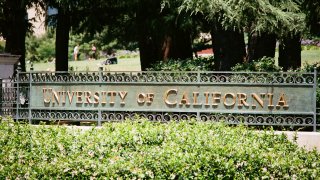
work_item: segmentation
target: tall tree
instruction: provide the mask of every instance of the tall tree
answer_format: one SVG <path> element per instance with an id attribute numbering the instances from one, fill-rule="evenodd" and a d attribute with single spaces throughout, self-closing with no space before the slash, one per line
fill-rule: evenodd
<path id="1" fill-rule="evenodd" d="M 320 1 L 318 0 L 304 0 L 302 4 L 302 8 L 305 13 L 307 17 L 306 18 L 307 25 L 309 29 L 310 34 L 316 36 L 320 36 Z"/>
<path id="2" fill-rule="evenodd" d="M 248 37 L 248 44 L 247 61 L 252 62 L 253 60 L 257 60 L 265 56 L 274 58 L 275 57 L 276 41 L 276 36 L 275 34 L 263 33 L 258 34 L 257 32 L 252 32 L 254 33 L 250 33 Z"/>
<path id="3" fill-rule="evenodd" d="M 56 39 L 55 43 L 56 55 L 56 60 L 55 67 L 56 71 L 68 71 L 68 52 L 69 38 L 69 34 L 71 26 L 70 22 L 71 20 L 70 14 L 71 14 L 70 10 L 62 5 L 58 5 L 57 23 L 56 32 Z"/>
<path id="4" fill-rule="evenodd" d="M 5 52 L 17 55 L 20 55 L 19 61 L 21 65 L 22 71 L 25 71 L 25 38 L 27 30 L 27 26 L 28 22 L 26 18 L 27 17 L 26 6 L 26 2 L 22 0 L 5 0 L 3 8 L 3 13 L 7 16 L 4 20 L 3 29 L 3 35 L 6 41 L 5 50 Z"/>
<path id="5" fill-rule="evenodd" d="M 265 56 L 274 58 L 275 54 L 276 42 L 276 37 L 288 36 L 288 34 L 295 34 L 300 32 L 303 30 L 304 22 L 304 16 L 300 9 L 299 4 L 292 0 L 281 0 L 283 1 L 273 0 L 241 1 L 241 3 L 237 5 L 237 1 L 229 0 L 228 5 L 229 10 L 226 11 L 235 13 L 235 16 L 231 16 L 228 20 L 230 21 L 226 25 L 230 24 L 234 24 L 239 25 L 245 28 L 248 33 L 248 49 L 247 60 L 250 61 L 259 59 Z"/>
<path id="6" fill-rule="evenodd" d="M 171 1 L 169 5 L 165 6 L 161 6 L 161 1 L 150 1 L 140 0 L 137 5 L 137 22 L 138 36 L 140 52 L 140 57 L 142 69 L 144 70 L 157 61 L 161 60 L 166 61 L 171 58 L 176 59 L 186 59 L 192 57 L 192 45 L 194 29 L 193 28 L 193 22 L 192 18 L 188 15 L 184 14 L 179 14 L 178 7 L 182 1 Z"/>
<path id="7" fill-rule="evenodd" d="M 298 34 L 294 34 L 296 35 L 287 36 L 282 38 L 279 45 L 279 66 L 283 67 L 283 70 L 296 69 L 301 67 L 301 36 Z"/>
<path id="8" fill-rule="evenodd" d="M 218 22 L 212 31 L 213 42 L 212 43 L 214 51 L 214 58 L 215 60 L 214 69 L 222 71 L 230 70 L 231 67 L 236 65 L 238 63 L 242 63 L 245 57 L 246 52 L 245 51 L 245 46 L 244 35 L 242 31 L 241 30 L 223 29 L 219 23 Z"/>
<path id="9" fill-rule="evenodd" d="M 79 0 L 46 0 L 46 3 L 48 7 L 52 7 L 57 8 L 58 12 L 56 16 L 56 31 L 55 52 L 55 59 L 56 57 L 55 70 L 58 71 L 68 71 L 68 50 L 69 38 L 69 34 L 71 27 L 71 23 L 72 13 L 74 12 L 77 7 L 78 9 Z"/>
<path id="10" fill-rule="evenodd" d="M 114 30 L 121 34 L 123 31 L 131 32 L 130 36 L 132 36 L 132 33 L 129 28 L 125 29 L 119 25 L 119 19 L 120 19 L 127 15 L 128 6 L 134 2 L 119 1 L 115 3 L 111 1 L 98 0 L 94 1 L 80 0 L 47 0 L 47 5 L 54 7 L 58 9 L 58 13 L 55 18 L 57 20 L 56 29 L 56 71 L 68 71 L 68 51 L 69 33 L 85 33 L 87 37 L 93 37 L 97 33 L 102 31 L 106 28 L 108 28 L 107 32 L 111 32 L 112 35 L 119 35 Z M 125 22 L 127 22 L 126 19 L 121 19 Z M 118 28 L 113 28 L 116 26 Z"/>
<path id="11" fill-rule="evenodd" d="M 160 8 L 160 1 L 154 1 L 140 0 L 137 4 L 137 10 L 136 21 L 137 27 L 138 39 L 140 54 L 141 67 L 143 71 L 144 70 L 157 61 L 160 60 L 159 53 L 159 49 L 156 47 L 160 47 L 160 44 L 157 44 L 158 40 L 156 39 L 159 38 L 161 32 L 160 30 L 159 34 L 154 34 L 157 27 L 153 25 L 153 30 L 151 24 L 158 25 L 152 21 L 158 19 L 159 19 Z"/>
<path id="12" fill-rule="evenodd" d="M 36 10 L 43 8 L 43 4 L 41 0 L 1 0 L 0 3 L 1 5 L 0 10 L 0 32 L 3 36 L 6 41 L 5 48 L 5 52 L 17 55 L 20 55 L 19 62 L 20 62 L 22 71 L 26 71 L 25 64 L 25 50 L 26 52 L 25 44 L 25 40 L 27 31 L 29 30 L 31 26 L 27 14 L 27 9 L 32 6 L 36 6 Z M 41 11 L 38 11 L 37 10 L 38 15 Z"/>
<path id="13" fill-rule="evenodd" d="M 20 62 L 23 69 L 21 70 L 25 71 L 25 63 L 24 59 L 25 49 L 25 39 L 27 28 L 27 19 L 26 4 L 24 4 L 24 1 L 18 0 L 6 0 L 4 6 L 4 14 L 7 14 L 7 16 L 5 24 L 6 27 L 4 32 L 4 36 L 6 40 L 5 51 L 12 54 L 21 55 Z"/>
<path id="14" fill-rule="evenodd" d="M 185 0 L 180 8 L 191 11 L 194 13 L 200 13 L 204 15 L 206 19 L 212 22 L 215 26 L 220 25 L 223 29 L 228 31 L 233 30 L 237 32 L 241 32 L 245 30 L 251 35 L 256 35 L 256 38 L 253 36 L 249 39 L 253 41 L 251 43 L 249 52 L 253 53 L 250 57 L 255 58 L 270 54 L 272 56 L 274 49 L 271 52 L 267 51 L 268 47 L 275 48 L 274 34 L 281 35 L 287 34 L 289 32 L 301 32 L 304 22 L 304 18 L 303 14 L 299 12 L 299 7 L 293 0 L 273 1 L 266 0 L 248 1 L 229 0 L 213 1 L 209 1 L 201 0 L 197 1 L 193 0 Z M 237 62 L 234 58 L 227 61 L 221 61 L 220 59 L 220 67 L 228 67 L 228 69 Z M 266 39 L 266 37 L 272 37 L 273 41 L 270 41 L 269 46 L 261 46 L 260 42 Z M 230 43 L 241 44 L 242 38 L 238 38 L 239 42 L 237 43 L 234 40 Z M 219 51 L 219 49 L 215 49 L 215 53 Z M 244 51 L 240 47 L 239 51 Z M 227 37 L 224 41 L 228 41 Z M 222 65 L 221 63 L 228 63 Z M 235 48 L 230 46 L 229 48 Z M 218 52 L 218 58 L 220 56 Z"/>
<path id="15" fill-rule="evenodd" d="M 6 20 L 4 12 L 5 0 L 0 0 L 0 36 L 3 36 L 3 32 L 5 31 L 5 25 L 4 27 L 5 22 L 5 18 Z"/>

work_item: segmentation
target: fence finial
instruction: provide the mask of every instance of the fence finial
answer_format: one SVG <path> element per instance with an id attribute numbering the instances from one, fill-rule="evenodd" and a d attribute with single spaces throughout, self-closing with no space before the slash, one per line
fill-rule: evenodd
<path id="1" fill-rule="evenodd" d="M 18 62 L 16 72 L 18 72 L 16 73 L 21 72 L 21 64 L 22 63 Z"/>
<path id="2" fill-rule="evenodd" d="M 30 64 L 30 71 L 33 71 L 34 69 L 32 61 Z"/>
<path id="3" fill-rule="evenodd" d="M 99 71 L 103 71 L 103 66 L 101 64 L 99 67 Z"/>

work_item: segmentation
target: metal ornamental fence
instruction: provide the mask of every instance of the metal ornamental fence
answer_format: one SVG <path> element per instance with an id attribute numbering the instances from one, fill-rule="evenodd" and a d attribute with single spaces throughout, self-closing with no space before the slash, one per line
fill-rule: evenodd
<path id="1" fill-rule="evenodd" d="M 320 125 L 317 115 L 316 97 L 317 89 L 317 72 L 308 73 L 296 72 L 279 72 L 275 73 L 257 72 L 128 72 L 113 72 L 101 70 L 94 72 L 18 72 L 13 80 L 2 80 L 1 99 L 1 116 L 9 115 L 18 120 L 27 120 L 31 123 L 39 121 L 59 121 L 96 122 L 98 126 L 104 122 L 121 121 L 135 117 L 143 117 L 153 121 L 163 122 L 189 120 L 193 118 L 203 121 L 210 121 L 214 122 L 223 121 L 229 124 L 240 124 L 272 126 L 308 127 L 315 132 Z"/>
<path id="2" fill-rule="evenodd" d="M 17 97 L 16 93 L 17 91 L 13 79 L 8 78 L 6 79 L 0 79 L 1 88 L 0 95 L 0 101 L 1 99 L 0 107 L 1 111 L 0 112 L 0 116 L 6 117 L 7 116 L 13 116 L 14 114 L 17 102 L 16 103 Z"/>

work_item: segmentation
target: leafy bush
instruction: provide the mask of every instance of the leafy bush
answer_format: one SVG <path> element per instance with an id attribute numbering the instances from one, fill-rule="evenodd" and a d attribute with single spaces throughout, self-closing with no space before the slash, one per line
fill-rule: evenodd
<path id="1" fill-rule="evenodd" d="M 52 35 L 49 33 L 40 38 L 33 36 L 31 36 L 26 39 L 26 59 L 27 61 L 36 62 L 44 62 L 51 61 L 55 56 L 55 40 L 54 35 Z"/>
<path id="2" fill-rule="evenodd" d="M 312 64 L 306 63 L 305 63 L 303 67 L 297 71 L 308 72 L 314 72 L 314 70 L 316 70 L 318 75 L 317 78 L 317 83 L 318 85 L 316 99 L 316 105 L 318 109 L 320 106 L 320 90 L 319 86 L 320 82 L 320 76 L 319 78 L 320 72 L 320 63 L 318 62 L 314 63 L 310 63 Z"/>
<path id="3" fill-rule="evenodd" d="M 48 31 L 48 33 L 41 37 L 37 37 L 33 36 L 27 37 L 26 42 L 26 60 L 33 62 L 44 62 L 51 61 L 54 59 L 55 55 L 55 35 L 54 31 Z M 83 34 L 76 35 L 72 34 L 71 33 L 70 37 L 68 53 L 69 54 L 68 58 L 69 60 L 73 60 L 73 50 L 76 45 L 79 44 L 80 46 L 78 59 L 81 60 L 87 59 L 90 57 L 91 49 L 91 44 L 95 44 L 96 40 L 89 40 L 85 38 Z M 100 49 L 98 47 L 97 54 L 95 55 L 99 56 Z"/>
<path id="4" fill-rule="evenodd" d="M 3 121 L 0 125 L 0 179 L 98 179 L 102 178 L 113 179 L 222 179 L 261 179 L 317 179 L 320 175 L 320 156 L 315 150 L 309 152 L 288 141 L 284 135 L 274 135 L 272 131 L 258 133 L 245 127 L 229 127 L 222 124 L 203 122 L 157 123 L 141 120 L 119 123 L 107 123 L 101 128 L 93 128 L 89 130 L 82 130 L 60 126 L 34 126 Z"/>
<path id="5" fill-rule="evenodd" d="M 312 64 L 306 63 L 305 63 L 301 69 L 300 70 L 300 71 L 309 72 L 314 72 L 315 68 L 319 74 L 320 72 L 320 62 L 316 62 L 314 63 L 310 63 Z"/>
<path id="6" fill-rule="evenodd" d="M 1 40 L 0 41 L 0 53 L 4 52 L 5 48 L 5 41 Z"/>
<path id="7" fill-rule="evenodd" d="M 156 71 L 209 71 L 213 70 L 214 58 L 213 56 L 209 57 L 201 57 L 193 59 L 181 60 L 170 60 L 166 62 L 161 61 L 155 64 L 150 68 L 147 70 Z M 260 59 L 259 60 L 248 63 L 244 63 L 238 64 L 231 68 L 233 72 L 234 71 L 248 71 L 269 72 L 278 72 L 282 70 L 281 67 L 279 67 L 275 65 L 275 60 L 272 58 L 268 57 L 264 57 Z"/>
<path id="8" fill-rule="evenodd" d="M 84 60 L 89 58 L 89 54 L 91 50 L 91 44 L 85 42 L 83 34 L 72 34 L 70 35 L 69 44 L 69 55 L 68 59 L 70 60 L 74 60 L 73 54 L 74 48 L 78 43 L 79 46 L 79 55 L 78 60 Z"/>
<path id="9" fill-rule="evenodd" d="M 169 60 L 166 62 L 161 61 L 157 63 L 152 65 L 152 67 L 147 70 L 152 71 L 207 71 L 212 70 L 213 66 L 213 57 L 198 57 L 200 58 L 181 60 Z"/>
<path id="10" fill-rule="evenodd" d="M 233 71 L 248 71 L 265 72 L 278 72 L 282 70 L 281 67 L 279 67 L 275 65 L 275 60 L 272 58 L 268 57 L 264 57 L 260 59 L 259 60 L 246 63 L 237 64 L 233 67 L 232 68 Z"/>

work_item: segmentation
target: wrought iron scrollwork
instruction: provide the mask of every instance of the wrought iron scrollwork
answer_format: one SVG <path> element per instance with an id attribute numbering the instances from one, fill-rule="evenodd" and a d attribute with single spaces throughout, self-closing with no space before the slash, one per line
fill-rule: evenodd
<path id="1" fill-rule="evenodd" d="M 202 113 L 200 117 L 201 121 L 210 121 L 217 122 L 222 121 L 229 124 L 237 124 L 241 123 L 251 125 L 263 125 L 282 126 L 311 126 L 314 124 L 314 120 L 313 116 L 306 116 L 278 115 L 265 115 L 235 114 L 224 114 Z"/>
<path id="2" fill-rule="evenodd" d="M 61 72 L 57 73 L 49 72 L 41 72 L 19 73 L 19 82 L 30 82 L 28 81 L 36 82 L 84 82 L 122 82 L 139 83 L 143 82 L 158 83 L 193 83 L 197 82 L 202 83 L 236 83 L 281 84 L 310 84 L 314 83 L 314 75 L 311 73 L 295 73 L 291 72 L 269 73 L 260 72 L 262 73 L 246 72 L 239 73 L 231 72 L 148 72 L 150 71 L 142 72 L 106 72 L 103 71 L 99 72 Z"/>

